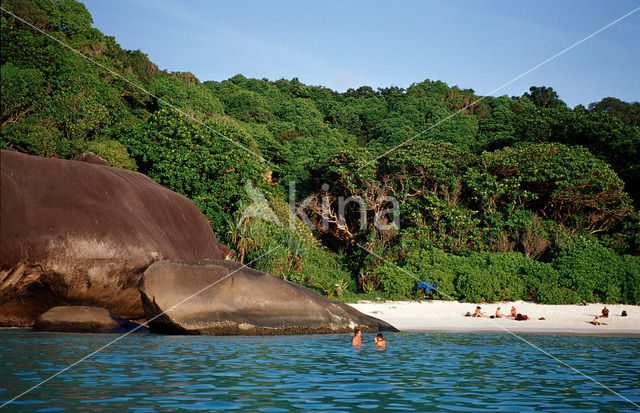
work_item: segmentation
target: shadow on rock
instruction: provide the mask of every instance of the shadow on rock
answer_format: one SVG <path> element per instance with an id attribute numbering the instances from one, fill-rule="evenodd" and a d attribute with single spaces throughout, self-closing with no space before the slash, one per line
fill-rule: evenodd
<path id="1" fill-rule="evenodd" d="M 202 261 L 160 261 L 150 266 L 144 273 L 139 286 L 143 307 L 152 332 L 182 334 L 237 335 L 300 334 L 351 332 L 356 328 L 366 331 L 398 331 L 395 327 L 381 320 L 361 313 L 346 304 L 330 300 L 302 286 L 247 267 L 237 262 L 225 260 L 206 260 Z"/>

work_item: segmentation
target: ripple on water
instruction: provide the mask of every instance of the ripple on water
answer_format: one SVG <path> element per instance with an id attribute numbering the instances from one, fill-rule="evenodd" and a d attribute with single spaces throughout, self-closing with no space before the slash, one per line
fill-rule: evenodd
<path id="1" fill-rule="evenodd" d="M 523 411 L 602 410 L 633 411 L 633 405 L 512 336 L 500 334 L 386 333 L 388 348 L 380 352 L 366 345 L 360 349 L 350 348 L 350 335 L 244 337 L 162 336 L 150 334 L 122 339 L 9 405 L 9 411 L 33 410 L 42 411 L 124 409 L 140 412 L 160 410 L 230 410 L 276 412 L 295 410 L 318 411 L 386 410 L 407 411 Z M 28 330 L 1 330 L 0 335 L 0 399 L 8 400 L 112 340 L 118 336 L 51 333 L 35 333 Z M 526 336 L 531 342 L 640 405 L 640 338 L 541 336 Z"/>

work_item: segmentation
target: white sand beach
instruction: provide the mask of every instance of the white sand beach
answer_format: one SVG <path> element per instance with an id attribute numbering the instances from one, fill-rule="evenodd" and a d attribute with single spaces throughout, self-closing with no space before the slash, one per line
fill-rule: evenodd
<path id="1" fill-rule="evenodd" d="M 600 319 L 607 325 L 594 325 L 590 323 L 596 316 L 600 316 L 604 304 L 570 305 L 545 305 L 522 301 L 485 304 L 462 303 L 455 301 L 426 301 L 398 302 L 392 301 L 372 302 L 362 301 L 350 305 L 361 312 L 382 319 L 402 331 L 482 332 L 495 332 L 602 335 L 640 335 L 640 306 L 626 305 L 606 305 L 609 310 L 609 317 Z M 481 306 L 482 312 L 488 316 L 494 315 L 497 307 L 501 308 L 502 313 L 508 315 L 511 308 L 514 305 L 518 313 L 525 314 L 531 318 L 525 321 L 518 321 L 511 318 L 484 318 L 464 317 L 467 312 L 473 313 L 477 305 Z M 623 309 L 627 314 L 626 318 L 621 316 Z"/>

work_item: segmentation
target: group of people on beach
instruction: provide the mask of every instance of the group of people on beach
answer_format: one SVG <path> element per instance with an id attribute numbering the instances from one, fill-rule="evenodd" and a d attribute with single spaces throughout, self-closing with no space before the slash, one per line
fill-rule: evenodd
<path id="1" fill-rule="evenodd" d="M 509 315 L 502 314 L 501 307 L 497 307 L 495 315 L 489 316 L 491 318 L 512 318 L 518 320 L 529 320 L 529 316 L 518 313 L 514 305 L 513 307 L 512 305 Z M 481 307 L 477 306 L 475 311 L 472 315 L 470 312 L 467 312 L 466 316 L 475 317 L 489 317 L 483 313 Z"/>
<path id="2" fill-rule="evenodd" d="M 526 315 L 521 314 L 517 312 L 515 306 L 512 306 L 509 315 L 507 316 L 502 313 L 500 307 L 497 307 L 495 315 L 489 316 L 491 318 L 512 318 L 516 320 L 529 320 L 530 318 Z M 604 318 L 608 318 L 609 314 L 609 311 L 605 305 L 601 312 L 601 316 L 597 316 L 589 323 L 596 325 L 607 325 L 601 320 Z M 467 312 L 465 316 L 470 317 L 488 317 L 482 311 L 481 306 L 477 306 L 474 313 Z M 623 311 L 621 315 L 623 317 L 627 316 L 626 311 Z M 542 316 L 539 320 L 545 320 Z"/>
<path id="3" fill-rule="evenodd" d="M 374 338 L 374 347 L 378 349 L 386 349 L 386 343 L 383 337 L 383 334 L 379 333 Z M 361 329 L 354 329 L 354 336 L 351 342 L 352 346 L 357 347 L 362 347 L 361 334 Z"/>
<path id="4" fill-rule="evenodd" d="M 593 321 L 591 321 L 591 324 L 598 325 L 608 325 L 600 320 L 602 318 L 608 318 L 609 314 L 609 311 L 605 305 L 601 312 L 601 316 L 600 317 L 596 316 L 595 317 Z M 626 311 L 623 311 L 622 316 L 626 316 Z"/>
<path id="5" fill-rule="evenodd" d="M 609 309 L 605 306 L 604 306 L 601 312 L 601 316 L 595 316 L 595 318 L 589 323 L 596 325 L 607 325 L 607 323 L 603 322 L 602 319 L 604 318 L 608 318 L 609 316 Z M 622 317 L 627 317 L 627 311 L 623 310 L 620 315 Z"/>

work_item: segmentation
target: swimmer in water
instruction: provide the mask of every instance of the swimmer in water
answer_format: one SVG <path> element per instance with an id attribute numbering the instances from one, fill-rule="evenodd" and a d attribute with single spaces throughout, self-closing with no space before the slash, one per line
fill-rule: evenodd
<path id="1" fill-rule="evenodd" d="M 361 340 L 361 330 L 359 329 L 355 329 L 354 333 L 354 337 L 353 337 L 351 342 L 352 346 L 360 346 L 362 345 Z"/>
<path id="2" fill-rule="evenodd" d="M 383 336 L 380 332 L 374 339 L 374 344 L 375 348 L 384 349 L 386 348 L 386 343 L 384 339 L 383 340 Z"/>

